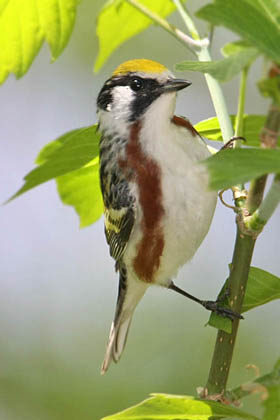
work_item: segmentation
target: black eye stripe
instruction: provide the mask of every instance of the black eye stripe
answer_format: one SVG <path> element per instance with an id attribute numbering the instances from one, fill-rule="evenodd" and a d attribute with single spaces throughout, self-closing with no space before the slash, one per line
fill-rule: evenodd
<path id="1" fill-rule="evenodd" d="M 100 93 L 104 90 L 110 90 L 114 88 L 116 86 L 131 86 L 132 81 L 136 80 L 140 83 L 142 82 L 144 88 L 150 89 L 154 89 L 160 86 L 161 86 L 159 82 L 152 78 L 142 78 L 132 73 L 124 76 L 115 76 L 112 78 L 106 81 Z"/>
<path id="2" fill-rule="evenodd" d="M 162 94 L 162 84 L 153 78 L 143 78 L 134 73 L 130 73 L 123 76 L 114 76 L 106 81 L 98 96 L 97 101 L 97 105 L 98 107 L 107 111 L 109 110 L 109 106 L 113 101 L 113 97 L 112 93 L 115 87 L 120 86 L 128 86 L 134 93 L 135 99 L 132 105 L 132 114 L 129 120 L 133 120 L 135 117 L 139 117 L 152 102 L 158 97 Z"/>

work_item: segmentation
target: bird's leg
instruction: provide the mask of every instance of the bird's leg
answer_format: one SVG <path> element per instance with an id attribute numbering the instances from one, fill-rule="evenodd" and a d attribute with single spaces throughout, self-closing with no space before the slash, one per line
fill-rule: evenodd
<path id="1" fill-rule="evenodd" d="M 169 287 L 169 288 L 169 289 L 173 290 L 178 293 L 200 304 L 206 309 L 216 313 L 224 317 L 226 317 L 232 320 L 236 319 L 236 318 L 240 319 L 244 319 L 243 316 L 231 310 L 221 306 L 218 304 L 220 303 L 225 299 L 226 295 L 224 295 L 216 300 L 217 301 L 203 300 L 199 299 L 176 286 L 172 281 Z M 228 293 L 227 291 L 226 294 Z"/>

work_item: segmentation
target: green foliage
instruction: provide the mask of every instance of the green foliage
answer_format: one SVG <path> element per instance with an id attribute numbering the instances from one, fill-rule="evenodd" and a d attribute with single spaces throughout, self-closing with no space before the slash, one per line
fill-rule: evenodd
<path id="1" fill-rule="evenodd" d="M 71 138 L 76 140 L 73 141 L 78 141 L 79 143 L 79 135 L 84 128 L 78 128 L 80 129 L 75 129 L 62 135 L 56 139 L 46 144 L 41 150 L 35 160 L 36 165 L 41 165 L 43 164 L 50 159 L 51 159 L 55 152 L 59 149 L 61 149 L 61 146 L 65 144 Z"/>
<path id="2" fill-rule="evenodd" d="M 250 267 L 249 277 L 248 279 L 246 291 L 242 309 L 242 313 L 246 312 L 257 307 L 265 304 L 269 302 L 280 298 L 280 278 L 266 271 L 256 267 Z M 220 329 L 228 333 L 231 333 L 231 322 L 229 319 L 223 318 L 214 313 L 211 313 L 208 324 L 218 329 Z M 227 282 L 220 293 L 220 296 L 224 294 Z"/>
<path id="3" fill-rule="evenodd" d="M 59 195 L 64 204 L 70 205 L 74 207 L 80 219 L 80 227 L 85 227 L 97 221 L 101 216 L 103 212 L 103 203 L 99 183 L 99 161 L 97 157 L 90 164 L 72 172 L 56 178 Z"/>
<path id="4" fill-rule="evenodd" d="M 33 60 L 39 51 L 44 40 L 48 41 L 51 51 L 53 61 L 59 56 L 67 44 L 74 25 L 77 6 L 80 0 L 42 0 L 38 1 L 22 0 L 1 0 L 0 5 L 0 83 L 3 83 L 10 73 L 14 73 L 18 79 L 25 74 L 29 68 Z"/>
<path id="5" fill-rule="evenodd" d="M 203 163 L 207 168 L 210 174 L 209 188 L 216 190 L 226 189 L 237 184 L 245 183 L 250 180 L 269 173 L 278 173 L 280 170 L 280 150 L 249 148 L 251 149 L 237 149 L 223 150 L 207 159 Z"/>
<path id="6" fill-rule="evenodd" d="M 250 269 L 248 282 L 244 302 L 243 301 L 242 313 L 243 313 L 256 307 L 267 303 L 273 300 L 280 298 L 280 278 L 264 270 L 255 267 L 251 267 Z"/>
<path id="7" fill-rule="evenodd" d="M 222 54 L 226 57 L 228 57 L 232 55 L 234 55 L 242 51 L 246 51 L 248 48 L 252 48 L 254 46 L 247 41 L 243 40 L 239 40 L 237 41 L 231 42 L 224 45 L 221 50 Z"/>
<path id="8" fill-rule="evenodd" d="M 74 207 L 80 218 L 80 227 L 85 227 L 93 223 L 99 219 L 103 212 L 103 205 L 99 182 L 99 168 L 98 147 L 100 137 L 96 130 L 97 126 L 92 126 L 73 130 L 61 136 L 57 139 L 49 143 L 41 150 L 36 159 L 38 167 L 25 176 L 25 185 L 10 199 L 12 199 L 33 188 L 49 180 L 55 179 L 57 183 L 58 192 L 63 203 Z"/>
<path id="9" fill-rule="evenodd" d="M 260 135 L 261 131 L 265 125 L 266 117 L 262 115 L 246 115 L 246 113 L 243 117 L 243 135 L 246 140 L 246 146 L 253 146 L 258 147 L 260 144 Z M 204 137 L 208 139 L 218 141 L 222 141 L 222 135 L 219 123 L 217 117 L 214 117 L 207 119 L 200 122 L 195 125 L 196 130 Z M 235 130 L 237 121 L 235 115 L 230 115 L 231 121 Z"/>
<path id="10" fill-rule="evenodd" d="M 141 32 L 153 23 L 150 19 L 123 0 L 109 0 L 102 9 L 99 15 L 97 25 L 97 33 L 99 40 L 99 53 L 95 65 L 95 71 L 98 71 L 115 49 L 127 40 L 131 38 L 135 35 Z M 175 8 L 174 3 L 170 0 L 141 0 L 140 3 L 148 7 L 151 11 L 155 12 L 159 15 L 164 17 L 170 14 Z"/>
<path id="11" fill-rule="evenodd" d="M 239 73 L 242 69 L 250 64 L 257 58 L 258 54 L 258 50 L 252 47 L 248 48 L 242 49 L 226 58 L 218 61 L 209 61 L 205 62 L 197 61 L 184 61 L 175 65 L 175 69 L 178 71 L 193 71 L 197 72 L 208 73 L 221 82 L 225 82 L 230 80 Z"/>
<path id="12" fill-rule="evenodd" d="M 153 394 L 152 397 L 145 400 L 141 403 L 121 412 L 103 419 L 104 420 L 176 420 L 208 420 L 214 418 L 228 418 L 237 417 L 240 419 L 256 420 L 258 418 L 236 408 L 224 405 L 217 402 L 197 399 L 189 396 L 181 396 L 162 394 Z"/>
<path id="13" fill-rule="evenodd" d="M 222 25 L 238 34 L 245 40 L 252 44 L 270 59 L 278 61 L 280 56 L 280 36 L 279 3 L 275 0 L 238 0 L 238 6 L 236 0 L 215 0 L 214 2 L 205 6 L 197 12 L 197 16 L 208 21 L 214 25 Z"/>
<path id="14" fill-rule="evenodd" d="M 69 132 L 60 137 L 46 146 L 44 148 L 39 154 L 36 161 L 39 165 L 24 177 L 25 183 L 23 186 L 10 200 L 35 187 L 45 182 L 78 169 L 87 164 L 98 156 L 99 133 L 97 133 L 96 126 L 91 126 L 85 128 L 77 129 Z"/>

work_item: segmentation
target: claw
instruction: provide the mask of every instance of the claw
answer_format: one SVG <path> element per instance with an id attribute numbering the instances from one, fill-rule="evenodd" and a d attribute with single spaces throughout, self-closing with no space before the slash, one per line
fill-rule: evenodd
<path id="1" fill-rule="evenodd" d="M 202 301 L 202 306 L 206 307 L 204 308 L 206 309 L 216 313 L 224 317 L 228 318 L 233 321 L 235 319 L 244 319 L 244 317 L 240 314 L 230 309 L 220 306 L 219 307 L 219 302 L 222 300 L 218 300 L 216 301 Z"/>
<path id="2" fill-rule="evenodd" d="M 241 140 L 245 142 L 246 142 L 246 139 L 244 137 L 240 136 L 235 136 L 233 137 L 226 143 L 224 145 L 220 150 L 221 152 L 221 150 L 228 149 L 233 147 L 233 143 L 236 141 Z"/>
<path id="3" fill-rule="evenodd" d="M 179 288 L 172 281 L 170 285 L 169 284 L 169 289 L 173 290 L 178 293 L 202 305 L 203 307 L 224 317 L 226 317 L 232 320 L 237 319 L 244 319 L 243 316 L 235 312 L 230 309 L 220 306 L 219 307 L 219 303 L 224 302 L 225 300 L 229 295 L 230 291 L 228 287 L 226 288 L 224 293 L 215 301 L 201 300 Z"/>

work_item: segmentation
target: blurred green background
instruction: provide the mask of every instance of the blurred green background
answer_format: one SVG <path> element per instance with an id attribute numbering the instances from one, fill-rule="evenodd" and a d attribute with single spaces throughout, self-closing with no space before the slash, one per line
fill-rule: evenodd
<path id="1" fill-rule="evenodd" d="M 0 358 L 0 420 L 55 420 L 98 419 L 139 402 L 153 392 L 195 394 L 196 387 L 205 385 L 216 335 L 215 329 L 205 326 L 209 314 L 197 305 L 167 290 L 150 288 L 136 311 L 126 350 L 119 364 L 112 367 L 104 377 L 100 377 L 100 370 L 116 300 L 117 282 L 113 261 L 109 256 L 103 233 L 103 220 L 84 230 L 79 230 L 77 217 L 72 208 L 63 206 L 57 195 L 55 183 L 49 182 L 1 208 L 0 227 L 1 231 Z M 95 103 L 99 89 L 117 65 L 124 60 L 143 57 L 158 60 L 170 68 L 177 62 L 192 58 L 186 50 L 158 28 L 153 27 L 125 44 L 112 56 L 99 74 L 93 74 L 92 68 L 98 49 L 95 27 L 96 18 L 103 1 L 84 0 L 80 5 L 73 35 L 68 46 L 57 62 L 51 65 L 48 48 L 44 46 L 27 75 L 17 82 L 11 76 L 1 89 L 1 154 L 0 172 L 1 184 L 0 199 L 2 203 L 21 186 L 21 179 L 32 167 L 36 155 L 45 144 L 69 130 L 96 122 Z M 219 204 L 210 232 L 194 259 L 180 271 L 177 283 L 192 293 L 203 298 L 214 299 L 227 275 L 227 265 L 230 261 L 234 242 L 235 225 L 233 212 Z M 275 329 L 275 320 L 279 318 L 278 301 L 248 313 L 241 326 L 235 353 L 230 381 L 231 387 L 251 379 L 255 373 L 245 371 L 245 364 L 255 363 L 263 373 L 271 369 L 279 354 L 280 334 Z M 179 74 L 193 81 L 192 87 L 179 95 L 177 113 L 188 116 L 193 123 L 215 115 L 203 76 L 195 73 Z M 279 208 L 258 241 L 252 265 L 266 269 L 279 276 Z M 269 103 L 259 96 L 254 83 L 261 75 L 262 63 L 258 60 L 251 70 L 246 111 L 252 113 L 266 113 Z M 237 78 L 225 85 L 224 90 L 230 112 L 235 114 L 238 82 Z M 213 56 L 219 58 L 219 48 L 226 42 L 235 39 L 235 35 L 218 28 L 214 35 Z M 257 397 L 252 397 L 245 402 L 244 408 L 257 414 L 261 412 Z M 194 11 L 207 2 L 189 0 L 189 10 Z M 180 19 L 173 14 L 170 21 L 182 27 Z M 224 197 L 231 202 L 231 194 Z M 203 23 L 198 25 L 204 31 Z"/>

